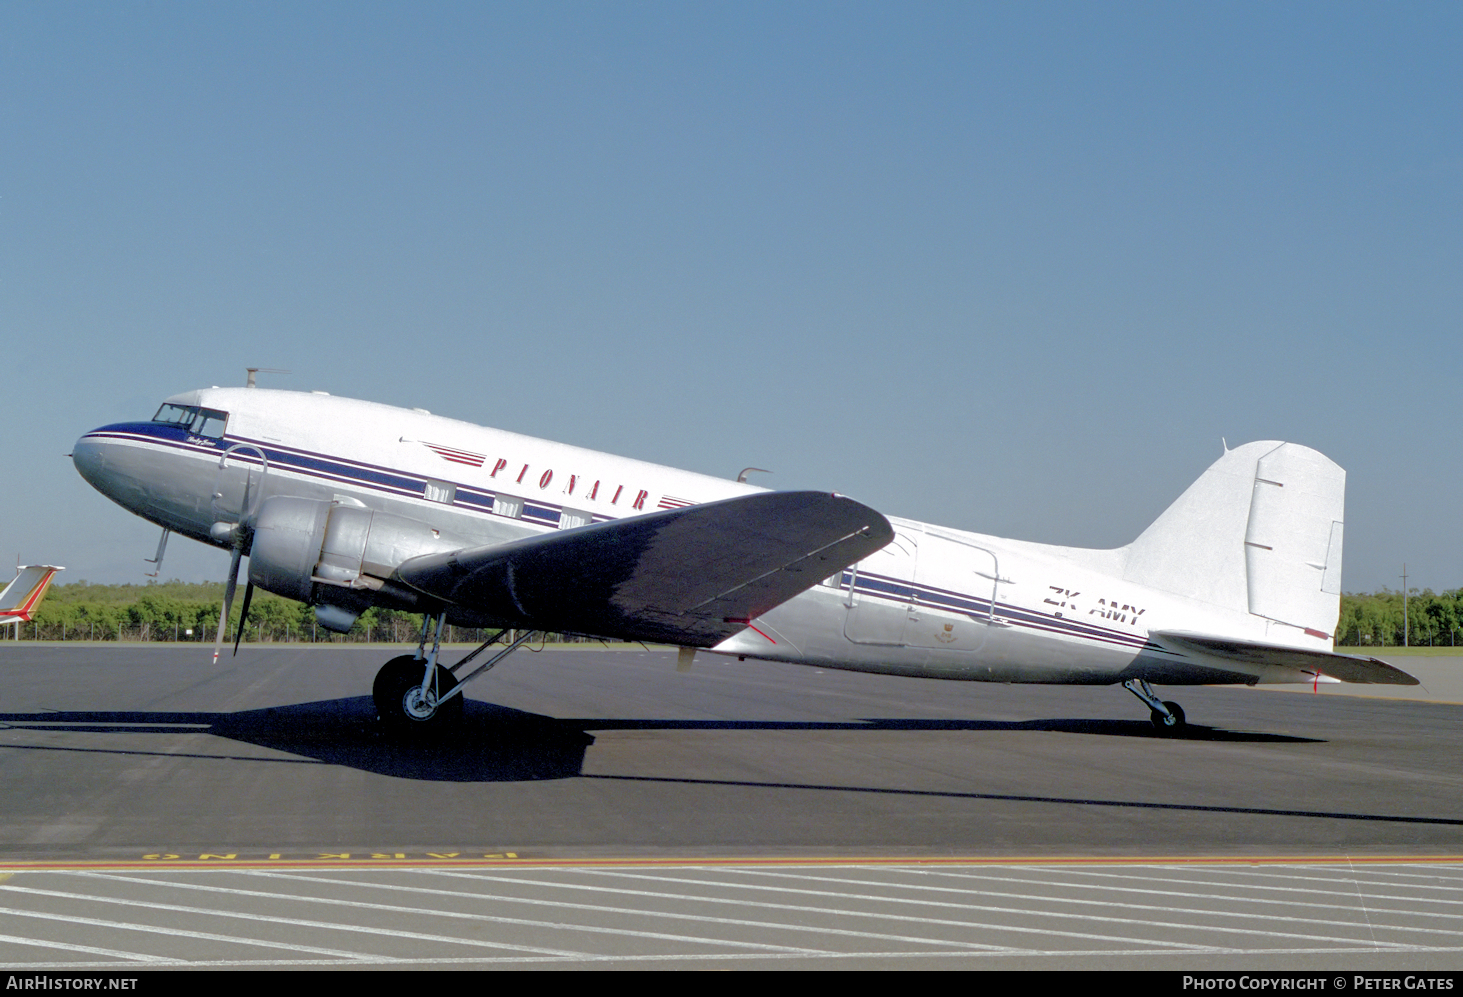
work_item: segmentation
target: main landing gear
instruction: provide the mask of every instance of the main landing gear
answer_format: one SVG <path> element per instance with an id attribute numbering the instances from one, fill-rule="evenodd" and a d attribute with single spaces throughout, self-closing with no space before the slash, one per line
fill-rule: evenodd
<path id="1" fill-rule="evenodd" d="M 1187 725 L 1184 712 L 1177 702 L 1159 700 L 1145 679 L 1131 679 L 1123 682 L 1122 686 L 1150 707 L 1151 715 L 1151 722 L 1163 734 L 1176 734 Z"/>
<path id="2" fill-rule="evenodd" d="M 448 667 L 438 664 L 441 636 L 446 617 L 443 613 L 436 616 L 435 636 L 429 654 L 426 647 L 433 617 L 425 616 L 416 654 L 394 657 L 380 669 L 373 684 L 373 698 L 381 723 L 395 731 L 415 733 L 442 730 L 452 725 L 461 718 L 463 711 L 462 688 L 467 682 L 486 672 L 532 637 L 535 631 L 527 631 L 479 667 L 459 680 L 456 672 L 505 635 L 508 630 L 501 630 L 454 665 Z"/>

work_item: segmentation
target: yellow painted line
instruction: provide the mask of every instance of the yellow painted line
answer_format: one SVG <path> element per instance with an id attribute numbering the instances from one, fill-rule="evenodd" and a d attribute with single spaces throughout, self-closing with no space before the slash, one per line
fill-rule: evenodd
<path id="1" fill-rule="evenodd" d="M 224 852 L 189 857 L 164 852 L 148 858 L 89 861 L 0 861 L 0 868 L 13 871 L 0 875 L 0 881 L 17 871 L 132 870 L 151 868 L 199 869 L 444 868 L 665 867 L 708 866 L 836 866 L 865 865 L 946 866 L 1121 866 L 1144 865 L 1216 865 L 1220 866 L 1313 865 L 1463 864 L 1463 854 L 1363 855 L 1164 856 L 847 856 L 759 857 L 755 856 L 536 858 L 508 853 L 498 856 L 451 857 L 429 854 L 408 858 L 339 853 L 308 857 L 247 858 Z"/>

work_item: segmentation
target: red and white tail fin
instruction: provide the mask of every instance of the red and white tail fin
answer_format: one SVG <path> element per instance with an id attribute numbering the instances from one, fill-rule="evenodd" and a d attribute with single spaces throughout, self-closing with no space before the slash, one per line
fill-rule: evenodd
<path id="1" fill-rule="evenodd" d="M 43 565 L 21 566 L 16 577 L 0 593 L 0 625 L 18 622 L 29 622 L 49 587 L 56 572 L 64 569 L 58 566 Z"/>
<path id="2" fill-rule="evenodd" d="M 1264 440 L 1228 450 L 1127 549 L 1124 576 L 1129 580 L 1233 610 L 1245 612 L 1304 631 L 1304 640 L 1330 640 L 1339 615 L 1345 471 L 1319 452 L 1296 444 Z"/>

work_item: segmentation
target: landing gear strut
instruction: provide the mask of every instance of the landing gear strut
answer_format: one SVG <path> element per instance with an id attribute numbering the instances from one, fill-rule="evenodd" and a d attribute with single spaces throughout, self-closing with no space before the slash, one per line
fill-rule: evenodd
<path id="1" fill-rule="evenodd" d="M 1122 686 L 1150 707 L 1151 722 L 1160 732 L 1168 734 L 1176 733 L 1186 726 L 1185 713 L 1176 702 L 1159 700 L 1145 679 L 1131 679 L 1123 682 Z"/>
<path id="2" fill-rule="evenodd" d="M 416 654 L 396 657 L 387 662 L 378 673 L 373 684 L 373 698 L 379 718 L 387 727 L 404 732 L 421 732 L 444 729 L 459 720 L 463 711 L 462 686 L 486 672 L 532 637 L 535 631 L 527 631 L 488 661 L 460 680 L 455 673 L 502 637 L 508 631 L 502 629 L 450 668 L 438 664 L 441 636 L 446 613 L 436 615 L 435 635 L 429 654 L 426 649 L 433 616 L 425 616 Z"/>

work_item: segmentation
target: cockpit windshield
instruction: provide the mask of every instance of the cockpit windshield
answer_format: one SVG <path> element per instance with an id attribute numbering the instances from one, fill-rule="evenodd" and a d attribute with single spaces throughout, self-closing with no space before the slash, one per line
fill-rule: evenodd
<path id="1" fill-rule="evenodd" d="M 196 406 L 185 406 L 172 403 L 164 403 L 154 417 L 153 422 L 179 426 L 196 435 L 218 439 L 223 437 L 227 419 L 227 412 L 203 408 Z"/>

